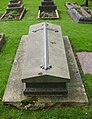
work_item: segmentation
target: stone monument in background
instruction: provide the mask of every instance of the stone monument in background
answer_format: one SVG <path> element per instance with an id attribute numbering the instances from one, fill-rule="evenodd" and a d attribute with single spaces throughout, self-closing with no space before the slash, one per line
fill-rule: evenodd
<path id="1" fill-rule="evenodd" d="M 20 20 L 23 16 L 26 10 L 22 1 L 23 0 L 10 0 L 10 2 L 8 4 L 6 11 L 1 17 L 1 19 L 8 20 Z"/>
<path id="2" fill-rule="evenodd" d="M 53 0 L 42 0 L 41 4 L 39 6 L 38 18 L 43 19 L 58 19 L 59 17 L 57 9 L 57 6 L 55 5 Z"/>
<path id="3" fill-rule="evenodd" d="M 68 8 L 68 13 L 69 15 L 75 22 L 80 23 L 92 24 L 92 10 L 90 8 L 83 6 L 78 6 L 77 3 L 73 2 L 66 2 L 65 6 Z"/>
<path id="4" fill-rule="evenodd" d="M 15 59 L 13 64 L 12 67 L 9 78 L 3 98 L 3 102 L 7 104 L 10 104 L 18 107 L 19 108 L 23 107 L 21 108 L 38 109 L 48 107 L 53 107 L 51 106 L 59 107 L 62 105 L 84 105 L 88 104 L 88 101 L 84 86 L 82 81 L 78 67 L 76 61 L 70 42 L 67 36 L 62 37 L 62 34 L 60 26 L 58 25 L 53 24 L 49 23 L 40 23 L 38 24 L 32 25 L 29 30 L 29 34 L 27 35 L 23 35 L 22 39 L 21 39 L 19 47 L 17 51 Z"/>

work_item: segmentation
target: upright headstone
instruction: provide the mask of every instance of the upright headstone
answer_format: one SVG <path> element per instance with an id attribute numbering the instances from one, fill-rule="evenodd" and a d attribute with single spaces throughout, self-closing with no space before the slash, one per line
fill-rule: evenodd
<path id="1" fill-rule="evenodd" d="M 57 6 L 55 5 L 53 0 L 42 0 L 41 5 L 39 5 L 39 10 L 47 12 L 54 11 L 57 9 Z"/>
<path id="2" fill-rule="evenodd" d="M 39 6 L 39 13 L 38 11 L 39 15 L 38 13 L 38 18 L 47 19 L 51 18 L 54 19 L 59 18 L 59 16 L 57 10 L 57 6 L 55 5 L 53 0 L 42 0 L 41 4 Z"/>

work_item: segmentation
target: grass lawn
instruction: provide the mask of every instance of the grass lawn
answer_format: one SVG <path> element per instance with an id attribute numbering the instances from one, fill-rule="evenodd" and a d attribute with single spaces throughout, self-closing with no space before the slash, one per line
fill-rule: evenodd
<path id="1" fill-rule="evenodd" d="M 31 25 L 37 23 L 43 22 L 43 20 L 38 20 L 37 18 L 38 6 L 41 1 L 42 0 L 24 0 L 24 4 L 27 10 L 27 11 L 24 17 L 21 21 L 0 21 L 0 32 L 3 32 L 6 36 L 6 42 L 0 54 L 0 119 L 92 119 L 92 75 L 86 75 L 82 74 L 83 81 L 88 95 L 89 101 L 89 105 L 86 107 L 65 107 L 48 109 L 36 111 L 34 111 L 20 110 L 10 106 L 7 106 L 2 103 L 2 99 L 7 82 L 12 65 L 13 59 L 14 61 L 15 54 L 21 38 L 23 34 L 28 34 L 30 24 Z M 63 36 L 65 35 L 69 36 L 70 39 L 75 51 L 77 52 L 80 51 L 92 51 L 92 24 L 80 24 L 76 23 L 73 21 L 71 19 L 67 14 L 67 10 L 65 6 L 64 5 L 67 0 L 55 0 L 55 2 L 58 8 L 60 16 L 60 19 L 58 20 L 47 20 L 47 22 L 50 22 L 55 24 L 59 24 L 61 27 L 63 32 Z M 0 13 L 4 13 L 6 8 L 9 1 L 10 0 L 0 0 Z M 84 0 L 78 0 L 74 2 L 76 2 L 79 4 L 83 4 Z M 92 10 L 92 2 L 89 1 L 89 6 Z M 68 0 L 71 1 L 75 1 L 73 0 Z"/>

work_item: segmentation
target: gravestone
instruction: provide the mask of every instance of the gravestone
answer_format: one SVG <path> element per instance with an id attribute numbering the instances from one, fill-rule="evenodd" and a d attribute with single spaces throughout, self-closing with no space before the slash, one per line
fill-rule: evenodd
<path id="1" fill-rule="evenodd" d="M 57 8 L 57 6 L 55 5 L 53 0 L 42 0 L 41 5 L 39 5 L 39 10 L 48 12 L 49 11 L 55 11 Z"/>
<path id="2" fill-rule="evenodd" d="M 70 82 L 70 77 L 68 65 L 65 51 L 63 39 L 59 31 L 52 28 L 50 30 L 49 24 L 45 23 L 43 23 L 41 27 L 33 27 L 33 29 L 31 28 L 30 32 L 30 36 L 31 36 L 34 38 L 30 40 L 27 40 L 25 50 L 25 55 L 26 55 L 24 59 L 22 74 L 22 81 L 24 84 L 24 94 L 27 95 L 55 95 L 67 94 L 67 83 Z M 42 37 L 37 37 L 40 35 Z M 59 53 L 59 57 L 58 55 Z"/>
<path id="3" fill-rule="evenodd" d="M 9 5 L 8 3 L 7 11 L 15 11 L 13 10 L 20 12 L 22 12 L 24 8 L 24 6 L 21 0 L 10 0 Z"/>
<path id="4" fill-rule="evenodd" d="M 29 30 L 29 34 L 23 36 L 20 42 L 19 48 L 18 49 L 16 55 L 10 74 L 8 82 L 3 98 L 3 102 L 6 104 L 10 104 L 15 106 L 19 108 L 40 109 L 47 107 L 52 107 L 52 106 L 56 107 L 60 107 L 62 105 L 87 105 L 88 101 L 84 86 L 78 68 L 69 40 L 67 36 L 65 37 L 62 36 L 61 29 L 59 25 L 57 25 L 49 23 L 41 23 L 33 25 L 32 25 Z"/>
<path id="5" fill-rule="evenodd" d="M 55 5 L 53 0 L 42 0 L 41 4 L 39 6 L 38 18 L 47 19 L 51 19 L 49 18 L 55 19 L 59 18 L 59 16 L 57 10 L 57 6 Z"/>
<path id="6" fill-rule="evenodd" d="M 81 23 L 85 23 L 92 24 L 92 10 L 86 7 L 85 7 L 78 6 L 74 7 L 70 9 L 68 9 L 68 13 L 72 19 L 76 22 Z"/>
<path id="7" fill-rule="evenodd" d="M 2 33 L 0 33 L 0 51 L 2 47 L 5 42 L 5 35 Z"/>
<path id="8" fill-rule="evenodd" d="M 9 20 L 18 20 L 19 19 L 20 20 L 23 16 L 26 10 L 23 4 L 22 0 L 10 0 L 10 2 L 8 4 L 6 11 L 2 16 L 1 19 L 7 20 L 11 19 Z"/>

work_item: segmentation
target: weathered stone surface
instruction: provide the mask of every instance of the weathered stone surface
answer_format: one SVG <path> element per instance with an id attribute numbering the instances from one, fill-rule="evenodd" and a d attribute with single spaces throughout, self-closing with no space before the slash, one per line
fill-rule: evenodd
<path id="1" fill-rule="evenodd" d="M 22 69 L 23 58 L 24 54 L 23 47 L 25 43 L 25 38 L 28 36 L 23 36 L 20 42 L 20 44 L 16 54 L 15 60 L 14 60 L 12 68 L 10 74 L 8 82 L 6 88 L 3 99 L 3 102 L 8 103 L 13 103 L 11 104 L 16 103 L 22 102 L 21 101 L 23 93 L 23 82 L 22 84 L 21 79 L 22 71 L 21 73 Z"/>
<path id="2" fill-rule="evenodd" d="M 0 51 L 2 47 L 5 42 L 5 35 L 2 33 L 0 33 Z"/>
<path id="3" fill-rule="evenodd" d="M 67 92 L 66 87 L 66 83 L 70 81 L 70 77 L 69 72 L 67 60 L 65 51 L 64 44 L 61 32 L 60 26 L 47 23 L 47 33 L 48 45 L 49 65 L 53 68 L 51 68 L 47 70 L 42 69 L 40 66 L 44 65 L 44 27 L 44 23 L 40 23 L 42 24 L 39 24 L 31 26 L 30 32 L 28 38 L 26 39 L 26 43 L 24 48 L 25 54 L 23 66 L 22 77 L 22 82 L 25 83 L 27 89 L 24 90 L 25 96 L 26 94 L 31 95 L 29 94 L 38 95 L 48 95 L 55 94 L 53 95 L 64 93 L 64 92 L 66 93 Z"/>
<path id="4" fill-rule="evenodd" d="M 48 42 L 49 52 L 48 50 L 49 58 L 49 65 L 50 65 L 53 67 L 47 70 L 45 70 L 39 67 L 44 64 L 44 60 L 43 62 L 44 56 L 44 30 L 43 23 L 41 23 L 36 25 L 31 26 L 29 33 L 29 36 L 27 37 L 25 47 L 24 46 L 25 54 L 23 68 L 22 81 L 34 83 L 35 82 L 40 83 L 47 82 L 49 83 L 54 82 L 52 83 L 59 82 L 69 82 L 70 78 L 68 66 L 65 50 L 64 44 L 61 32 L 61 30 L 60 26 L 47 23 L 48 24 L 47 29 Z M 37 79 L 35 78 L 38 77 L 40 78 L 40 75 L 41 77 L 46 76 L 50 78 L 52 77 L 53 78 L 51 80 L 47 78 L 45 80 Z M 50 75 L 51 77 L 49 77 Z M 40 74 L 41 72 L 41 75 Z"/>
<path id="5" fill-rule="evenodd" d="M 92 52 L 78 52 L 77 55 L 82 68 L 83 72 L 86 74 L 92 74 Z"/>
<path id="6" fill-rule="evenodd" d="M 81 23 L 86 23 L 91 24 L 92 22 L 92 10 L 91 10 L 87 8 L 83 8 L 79 6 L 72 8 L 68 10 L 68 13 L 72 19 L 76 22 Z M 88 11 L 87 13 L 87 9 L 91 12 L 89 13 Z"/>
<path id="7" fill-rule="evenodd" d="M 36 96 L 36 101 L 35 98 L 29 97 L 32 98 L 29 103 L 28 103 L 27 99 L 27 97 L 23 95 L 23 85 L 21 81 L 22 75 L 21 69 L 23 68 L 23 60 L 25 56 L 24 48 L 27 40 L 28 36 L 23 36 L 20 43 L 15 59 L 13 65 L 8 82 L 3 99 L 3 102 L 7 104 L 11 104 L 20 108 L 25 108 L 29 107 L 31 109 L 41 109 L 45 107 L 51 107 L 49 106 L 60 107 L 62 105 L 86 105 L 88 102 L 87 96 L 85 90 L 78 68 L 70 43 L 68 37 L 64 37 L 64 41 L 66 53 L 67 58 L 70 71 L 70 75 L 71 79 L 69 84 L 68 85 L 68 95 L 66 96 Z M 25 100 L 27 101 L 25 102 L 29 104 L 26 107 L 27 104 L 25 104 L 23 102 Z M 29 105 L 30 103 L 31 105 L 30 107 Z M 29 33 L 30 35 L 30 32 Z M 22 103 L 21 102 L 22 100 Z"/>

